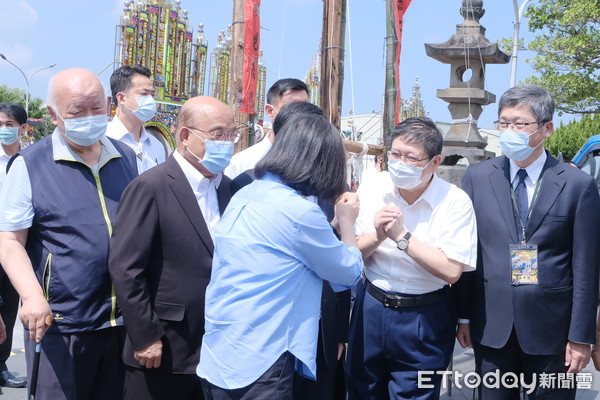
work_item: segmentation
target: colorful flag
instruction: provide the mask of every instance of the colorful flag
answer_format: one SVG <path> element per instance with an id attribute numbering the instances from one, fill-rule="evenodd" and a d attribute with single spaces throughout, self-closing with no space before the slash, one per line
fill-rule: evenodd
<path id="1" fill-rule="evenodd" d="M 258 68 L 260 45 L 260 0 L 245 0 L 244 17 L 244 45 L 243 66 L 242 99 L 240 107 L 240 112 L 251 114 L 255 114 L 255 104 L 258 76 Z"/>
<path id="2" fill-rule="evenodd" d="M 396 91 L 396 96 L 394 118 L 394 125 L 398 124 L 400 121 L 401 95 L 400 86 L 400 63 L 403 22 L 404 15 L 412 0 L 394 0 L 393 8 L 394 14 L 394 23 L 397 42 L 397 46 L 394 63 Z"/>

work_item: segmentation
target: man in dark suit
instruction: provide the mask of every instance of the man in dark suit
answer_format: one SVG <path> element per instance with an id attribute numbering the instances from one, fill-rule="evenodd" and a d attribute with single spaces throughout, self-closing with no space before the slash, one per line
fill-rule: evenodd
<path id="1" fill-rule="evenodd" d="M 125 399 L 203 399 L 200 381 L 195 372 L 199 359 L 201 341 L 204 331 L 204 294 L 210 279 L 213 253 L 212 231 L 230 199 L 230 180 L 221 173 L 233 153 L 233 146 L 239 137 L 235 130 L 234 118 L 231 109 L 218 100 L 208 97 L 196 97 L 187 101 L 179 113 L 176 124 L 177 149 L 165 162 L 149 170 L 131 183 L 125 191 L 118 211 L 113 234 L 109 266 L 119 304 L 123 312 L 127 336 L 123 357 L 127 367 L 125 389 Z"/>
<path id="2" fill-rule="evenodd" d="M 553 158 L 543 147 L 543 141 L 551 135 L 553 127 L 554 98 L 545 90 L 533 85 L 511 87 L 500 99 L 498 128 L 501 149 L 505 155 L 469 167 L 463 179 L 463 188 L 472 199 L 477 219 L 479 247 L 476 271 L 465 275 L 459 283 L 460 317 L 457 338 L 463 347 L 474 345 L 477 372 L 482 376 L 489 372 L 524 374 L 527 384 L 535 379 L 536 386 L 529 398 L 575 399 L 575 379 L 565 378 L 564 373 L 578 373 L 589 361 L 594 337 L 600 254 L 600 201 L 594 180 L 588 175 Z M 480 399 L 518 399 L 518 386 L 489 382 L 480 386 Z M 542 376 L 550 377 L 544 383 Z"/>
<path id="3" fill-rule="evenodd" d="M 344 349 L 344 345 L 348 340 L 350 305 L 350 290 L 335 293 L 329 283 L 324 281 L 322 290 L 321 311 L 316 359 L 317 363 L 317 377 L 316 381 L 295 374 L 293 383 L 294 399 L 300 400 L 307 399 L 333 400 L 338 399 L 342 400 L 346 398 L 343 368 L 343 362 L 340 362 Z M 275 141 L 277 133 L 292 115 L 299 113 L 311 113 L 323 115 L 323 111 L 318 107 L 310 103 L 302 101 L 282 104 L 283 100 L 279 103 L 281 107 L 273 125 L 273 136 Z M 231 190 L 233 194 L 256 179 L 252 168 L 238 175 L 231 181 Z M 334 208 L 332 204 L 319 200 L 318 204 L 330 222 L 334 219 Z"/>

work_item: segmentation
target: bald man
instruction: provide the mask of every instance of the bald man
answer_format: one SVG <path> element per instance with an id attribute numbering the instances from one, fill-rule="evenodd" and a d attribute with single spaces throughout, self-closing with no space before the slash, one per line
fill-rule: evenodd
<path id="1" fill-rule="evenodd" d="M 105 137 L 107 123 L 105 91 L 95 74 L 83 69 L 73 68 L 58 73 L 49 83 L 48 111 L 56 128 L 52 134 L 20 152 L 11 162 L 0 195 L 0 262 L 22 299 L 20 317 L 26 329 L 25 345 L 28 373 L 30 377 L 35 344 L 41 342 L 41 359 L 36 399 L 121 399 L 124 368 L 120 358 L 124 332 L 108 270 L 108 255 L 113 222 L 121 195 L 128 184 L 137 174 L 135 154 L 131 149 L 117 141 Z M 46 322 L 49 316 L 54 320 L 50 327 Z"/>
<path id="2" fill-rule="evenodd" d="M 165 162 L 149 170 L 133 181 L 125 191 L 118 212 L 111 244 L 109 267 L 115 285 L 118 302 L 123 312 L 127 334 L 123 358 L 126 364 L 125 399 L 203 399 L 200 381 L 195 371 L 199 361 L 201 342 L 204 331 L 204 293 L 210 279 L 213 254 L 213 230 L 230 199 L 230 180 L 221 173 L 229 163 L 237 137 L 232 110 L 217 99 L 209 97 L 195 97 L 186 102 L 178 115 L 176 126 L 177 149 Z"/>

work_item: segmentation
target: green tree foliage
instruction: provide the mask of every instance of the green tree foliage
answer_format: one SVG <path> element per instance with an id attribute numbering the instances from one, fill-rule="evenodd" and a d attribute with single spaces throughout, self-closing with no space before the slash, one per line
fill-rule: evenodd
<path id="1" fill-rule="evenodd" d="M 537 84 L 549 90 L 555 95 L 558 113 L 600 113 L 600 0 L 538 0 L 528 7 L 525 15 L 529 18 L 529 30 L 539 35 L 526 47 L 538 53 L 536 57 L 528 61 L 540 75 L 528 78 L 527 81 Z"/>
<path id="2" fill-rule="evenodd" d="M 579 121 L 572 121 L 565 125 L 561 124 L 559 128 L 555 130 L 547 140 L 545 146 L 554 156 L 558 156 L 559 151 L 563 154 L 565 161 L 571 160 L 589 137 L 600 134 L 600 116 L 587 114 L 582 117 Z"/>
<path id="3" fill-rule="evenodd" d="M 33 126 L 33 132 L 31 136 L 32 141 L 36 141 L 53 132 L 54 126 L 50 119 L 46 108 L 42 99 L 38 98 L 30 97 L 29 102 L 29 113 L 28 117 L 31 119 L 41 120 Z M 0 103 L 15 103 L 25 107 L 25 100 L 26 98 L 25 91 L 18 89 L 12 89 L 5 85 L 0 85 Z"/>
<path id="4" fill-rule="evenodd" d="M 26 92 L 22 90 L 14 88 L 12 89 L 5 85 L 0 85 L 0 103 L 14 103 L 19 104 L 24 107 L 26 102 Z M 30 97 L 29 102 L 29 118 L 42 119 L 47 116 L 47 111 L 45 107 L 43 107 L 44 102 L 41 98 Z"/>

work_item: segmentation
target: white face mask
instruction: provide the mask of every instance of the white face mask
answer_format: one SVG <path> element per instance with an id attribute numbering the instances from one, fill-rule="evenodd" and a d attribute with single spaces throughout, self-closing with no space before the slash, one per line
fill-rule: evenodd
<path id="1" fill-rule="evenodd" d="M 150 120 L 154 117 L 157 108 L 155 100 L 151 95 L 146 95 L 148 96 L 135 97 L 136 102 L 138 107 L 136 110 L 132 110 L 124 105 L 127 108 L 142 122 L 144 123 Z M 131 97 L 126 95 L 124 96 Z"/>
<path id="2" fill-rule="evenodd" d="M 75 144 L 82 146 L 90 146 L 98 142 L 104 135 L 106 131 L 108 122 L 107 115 L 105 114 L 67 119 L 63 119 L 55 109 L 54 111 L 57 117 L 63 120 L 65 128 L 65 137 Z"/>
<path id="3" fill-rule="evenodd" d="M 395 186 L 401 189 L 411 190 L 426 180 L 421 178 L 423 171 L 433 160 L 433 158 L 423 167 L 414 166 L 406 163 L 400 160 L 389 159 L 388 165 L 388 169 L 392 180 Z"/>
<path id="4" fill-rule="evenodd" d="M 10 145 L 16 142 L 18 138 L 18 131 L 20 127 L 1 127 L 0 130 L 0 143 L 6 145 Z"/>

